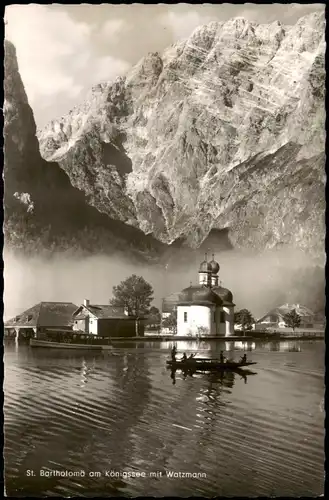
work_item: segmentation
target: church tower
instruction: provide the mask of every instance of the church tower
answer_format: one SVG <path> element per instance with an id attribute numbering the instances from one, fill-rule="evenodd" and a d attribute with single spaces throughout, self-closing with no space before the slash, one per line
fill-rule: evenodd
<path id="1" fill-rule="evenodd" d="M 199 285 L 202 285 L 206 287 L 211 287 L 211 279 L 212 273 L 210 261 L 209 263 L 207 253 L 205 253 L 205 260 L 200 264 L 199 273 Z"/>
<path id="2" fill-rule="evenodd" d="M 220 269 L 220 267 L 217 261 L 215 261 L 214 256 L 214 254 L 212 254 L 212 261 L 210 261 L 211 275 L 211 286 L 214 287 L 218 287 L 219 281 L 218 273 Z"/>
<path id="3" fill-rule="evenodd" d="M 199 273 L 199 284 L 208 287 L 217 287 L 219 283 L 219 279 L 218 274 L 220 267 L 218 263 L 214 258 L 214 254 L 212 254 L 212 259 L 209 263 L 207 253 L 205 255 L 205 260 L 200 264 Z"/>

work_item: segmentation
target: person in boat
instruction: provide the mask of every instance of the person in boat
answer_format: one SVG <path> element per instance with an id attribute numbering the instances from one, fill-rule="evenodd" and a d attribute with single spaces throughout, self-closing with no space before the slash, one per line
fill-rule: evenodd
<path id="1" fill-rule="evenodd" d="M 187 362 L 187 356 L 185 352 L 184 351 L 181 361 L 185 362 L 186 360 Z"/>
<path id="2" fill-rule="evenodd" d="M 240 362 L 242 363 L 246 363 L 247 361 L 247 355 L 245 354 L 240 358 Z"/>
<path id="3" fill-rule="evenodd" d="M 195 355 L 196 354 L 190 354 L 189 358 L 187 359 L 189 360 L 193 360 Z"/>
<path id="4" fill-rule="evenodd" d="M 226 359 L 224 355 L 223 351 L 220 351 L 220 363 L 224 364 L 226 361 Z"/>
<path id="5" fill-rule="evenodd" d="M 177 349 L 175 345 L 172 349 L 171 353 L 171 357 L 173 362 L 176 362 L 176 357 Z"/>

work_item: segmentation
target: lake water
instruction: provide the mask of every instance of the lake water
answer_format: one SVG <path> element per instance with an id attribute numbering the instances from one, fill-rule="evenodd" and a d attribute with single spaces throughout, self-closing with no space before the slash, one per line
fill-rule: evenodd
<path id="1" fill-rule="evenodd" d="M 257 362 L 253 373 L 246 378 L 227 373 L 224 377 L 202 374 L 184 378 L 177 372 L 174 379 L 164 365 L 172 343 L 119 344 L 113 353 L 87 353 L 58 350 L 33 349 L 22 345 L 5 346 L 4 414 L 5 424 L 5 482 L 7 496 L 37 497 L 54 496 L 106 497 L 163 496 L 318 496 L 324 491 L 324 343 L 319 341 L 308 342 L 286 342 L 262 344 L 177 342 L 178 350 L 190 350 L 216 357 L 220 349 L 231 349 L 229 356 L 238 359 L 243 349 L 248 348 L 248 357 Z M 169 477 L 168 473 L 187 473 L 188 477 Z M 49 475 L 56 474 L 76 474 L 70 477 Z"/>

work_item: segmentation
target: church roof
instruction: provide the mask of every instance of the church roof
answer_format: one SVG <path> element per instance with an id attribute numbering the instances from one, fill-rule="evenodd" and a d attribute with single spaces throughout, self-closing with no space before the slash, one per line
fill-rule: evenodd
<path id="1" fill-rule="evenodd" d="M 218 305 L 222 305 L 223 301 L 217 294 L 213 292 L 211 288 L 205 287 L 200 285 L 198 286 L 191 286 L 185 289 L 180 293 L 179 298 L 178 304 L 194 304 L 207 303 L 207 305 L 215 304 Z"/>
<path id="2" fill-rule="evenodd" d="M 179 299 L 180 292 L 175 292 L 171 294 L 163 299 L 163 303 L 170 304 L 175 304 Z"/>
<path id="3" fill-rule="evenodd" d="M 180 292 L 175 292 L 163 299 L 162 308 L 163 312 L 171 311 L 174 306 L 180 304 L 180 305 L 193 303 L 196 305 L 203 301 L 205 305 L 211 305 L 215 304 L 225 306 L 233 306 L 233 295 L 231 291 L 220 286 L 210 288 L 202 285 L 194 285 L 196 286 L 191 286 L 184 289 Z"/>
<path id="4" fill-rule="evenodd" d="M 233 295 L 231 291 L 221 286 L 211 286 L 209 282 L 207 287 L 201 282 L 208 281 L 209 278 L 216 276 L 215 283 L 218 282 L 218 274 L 220 267 L 218 263 L 214 258 L 214 254 L 212 254 L 212 259 L 209 263 L 207 254 L 206 252 L 205 258 L 201 263 L 199 269 L 199 279 L 201 283 L 195 286 L 191 286 L 182 290 L 181 292 L 177 292 L 170 295 L 163 299 L 162 306 L 162 312 L 170 312 L 176 305 L 191 304 L 196 304 L 213 305 L 213 304 L 230 307 L 234 306 L 233 299 Z M 206 281 L 201 273 L 207 273 L 208 278 Z"/>
<path id="5" fill-rule="evenodd" d="M 223 301 L 229 303 L 229 304 L 233 304 L 233 295 L 231 291 L 223 287 L 219 286 L 216 286 L 212 288 L 213 292 L 217 294 Z"/>

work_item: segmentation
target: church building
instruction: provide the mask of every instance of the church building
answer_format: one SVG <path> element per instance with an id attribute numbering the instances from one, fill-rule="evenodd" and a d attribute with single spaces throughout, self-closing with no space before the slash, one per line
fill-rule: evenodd
<path id="1" fill-rule="evenodd" d="M 198 334 L 216 336 L 230 336 L 234 334 L 234 306 L 232 293 L 227 289 L 220 286 L 218 273 L 220 268 L 219 264 L 214 259 L 214 255 L 210 262 L 205 254 L 205 260 L 200 264 L 199 273 L 199 284 L 194 286 L 192 284 L 187 288 L 164 299 L 163 304 L 163 316 L 168 315 L 172 310 L 177 310 L 177 335 L 196 335 Z"/>

